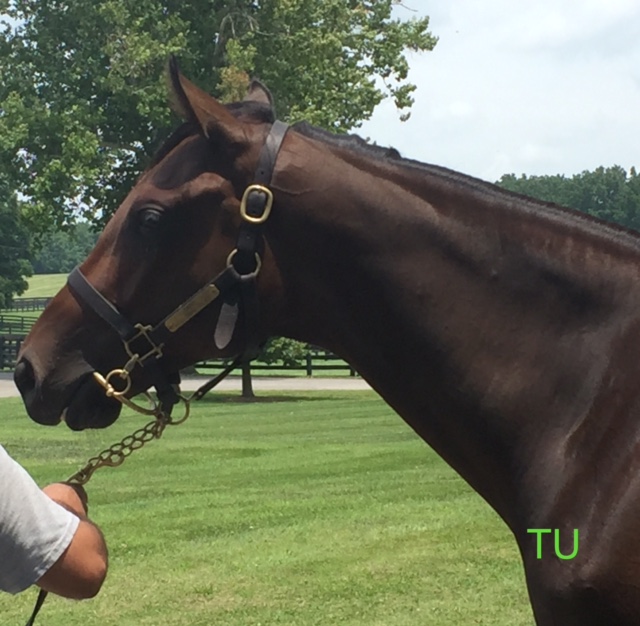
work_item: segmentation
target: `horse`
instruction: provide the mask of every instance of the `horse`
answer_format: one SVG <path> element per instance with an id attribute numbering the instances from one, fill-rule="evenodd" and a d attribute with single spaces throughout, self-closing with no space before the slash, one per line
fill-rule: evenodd
<path id="1" fill-rule="evenodd" d="M 413 161 L 354 136 L 332 134 L 301 122 L 288 127 L 275 119 L 271 94 L 263 84 L 253 80 L 244 101 L 224 105 L 192 83 L 171 62 L 169 71 L 175 104 L 184 121 L 169 138 L 104 229 L 94 249 L 45 310 L 22 345 L 14 377 L 31 419 L 50 426 L 64 420 L 71 429 L 103 428 L 116 421 L 121 404 L 93 379 L 92 372 L 116 372 L 127 380 L 122 395 L 130 398 L 155 384 L 171 407 L 175 372 L 202 359 L 248 353 L 273 334 L 325 347 L 349 362 L 402 419 L 473 487 L 504 520 L 519 546 L 532 609 L 538 626 L 632 626 L 640 623 L 640 396 L 635 389 L 640 376 L 640 237 L 632 232 L 565 208 L 524 197 L 454 171 Z"/>

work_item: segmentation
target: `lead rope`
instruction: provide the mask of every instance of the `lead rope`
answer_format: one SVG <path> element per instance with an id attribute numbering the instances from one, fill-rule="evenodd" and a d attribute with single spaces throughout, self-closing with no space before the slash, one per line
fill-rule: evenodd
<path id="1" fill-rule="evenodd" d="M 126 399 L 122 393 L 117 391 L 107 382 L 106 392 L 108 396 L 115 398 L 125 405 L 142 414 L 155 416 L 155 418 L 142 427 L 88 460 L 84 466 L 64 482 L 73 484 L 86 485 L 96 470 L 102 467 L 116 467 L 122 464 L 126 458 L 152 440 L 160 438 L 168 425 L 178 425 L 183 423 L 190 414 L 190 402 L 201 399 L 233 371 L 241 362 L 241 358 L 237 358 L 229 364 L 215 377 L 200 387 L 188 398 L 177 394 L 184 405 L 184 415 L 176 420 L 161 410 L 160 405 L 147 394 L 147 398 L 151 403 L 151 408 L 145 408 Z M 40 589 L 32 614 L 25 626 L 34 626 L 36 618 L 49 593 L 45 589 Z M 95 373 L 96 379 L 102 384 L 100 375 Z"/>

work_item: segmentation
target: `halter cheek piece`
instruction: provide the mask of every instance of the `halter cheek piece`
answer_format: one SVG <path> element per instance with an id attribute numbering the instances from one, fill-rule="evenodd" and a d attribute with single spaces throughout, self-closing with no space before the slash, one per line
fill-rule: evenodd
<path id="1" fill-rule="evenodd" d="M 79 303 L 91 309 L 119 335 L 129 359 L 123 368 L 111 371 L 105 378 L 98 373 L 93 374 L 109 395 L 128 405 L 128 400 L 124 397 L 131 387 L 130 373 L 137 364 L 150 372 L 158 397 L 160 413 L 169 416 L 174 405 L 182 399 L 176 388 L 179 381 L 178 373 L 168 376 L 160 366 L 165 342 L 186 323 L 216 299 L 224 299 L 215 334 L 216 343 L 222 348 L 229 343 L 234 333 L 239 307 L 242 312 L 245 339 L 243 351 L 215 378 L 198 390 L 193 397 L 199 399 L 241 363 L 255 358 L 259 349 L 259 315 L 256 279 L 261 267 L 261 250 L 264 227 L 272 209 L 273 195 L 269 187 L 280 148 L 288 128 L 287 124 L 276 120 L 272 126 L 261 151 L 253 183 L 246 188 L 241 201 L 240 212 L 242 220 L 235 247 L 228 257 L 226 268 L 179 306 L 155 326 L 138 323 L 133 324 L 89 282 L 77 266 L 71 273 L 67 281 L 71 292 Z M 118 377 L 124 389 L 116 390 L 110 382 Z"/>

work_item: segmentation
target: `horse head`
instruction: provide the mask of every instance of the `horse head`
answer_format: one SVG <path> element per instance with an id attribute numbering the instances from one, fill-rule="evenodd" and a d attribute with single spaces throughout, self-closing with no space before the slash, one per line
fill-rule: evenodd
<path id="1" fill-rule="evenodd" d="M 185 123 L 170 137 L 108 223 L 91 253 L 45 310 L 22 345 L 14 377 L 31 419 L 50 426 L 63 420 L 73 429 L 106 427 L 117 419 L 121 407 L 94 379 L 93 372 L 125 371 L 126 397 L 130 397 L 154 385 L 167 391 L 180 369 L 205 358 L 226 357 L 243 351 L 251 333 L 255 343 L 266 340 L 269 314 L 275 314 L 279 280 L 271 251 L 259 231 L 271 207 L 270 189 L 256 186 L 245 192 L 256 176 L 270 178 L 275 162 L 273 143 L 274 115 L 270 93 L 254 80 L 244 101 L 225 106 L 184 78 L 173 61 L 170 65 L 171 85 L 177 107 Z M 243 306 L 242 294 L 247 284 L 256 292 L 250 296 L 262 304 L 259 319 Z M 256 317 L 252 329 L 246 330 L 249 316 Z M 257 216 L 251 216 L 251 205 L 257 205 Z M 210 283 L 216 275 L 224 285 Z M 278 144 L 286 131 L 282 124 Z M 155 328 L 159 334 L 147 334 Z"/>

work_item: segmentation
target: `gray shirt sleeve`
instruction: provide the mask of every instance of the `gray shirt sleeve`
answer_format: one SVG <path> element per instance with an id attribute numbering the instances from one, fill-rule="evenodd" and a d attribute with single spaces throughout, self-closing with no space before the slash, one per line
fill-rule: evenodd
<path id="1" fill-rule="evenodd" d="M 79 518 L 56 503 L 45 495 L 25 470 L 9 456 L 2 446 L 0 446 L 0 589 L 12 593 L 18 593 L 38 581 L 60 557 L 71 542 L 79 523 Z"/>

